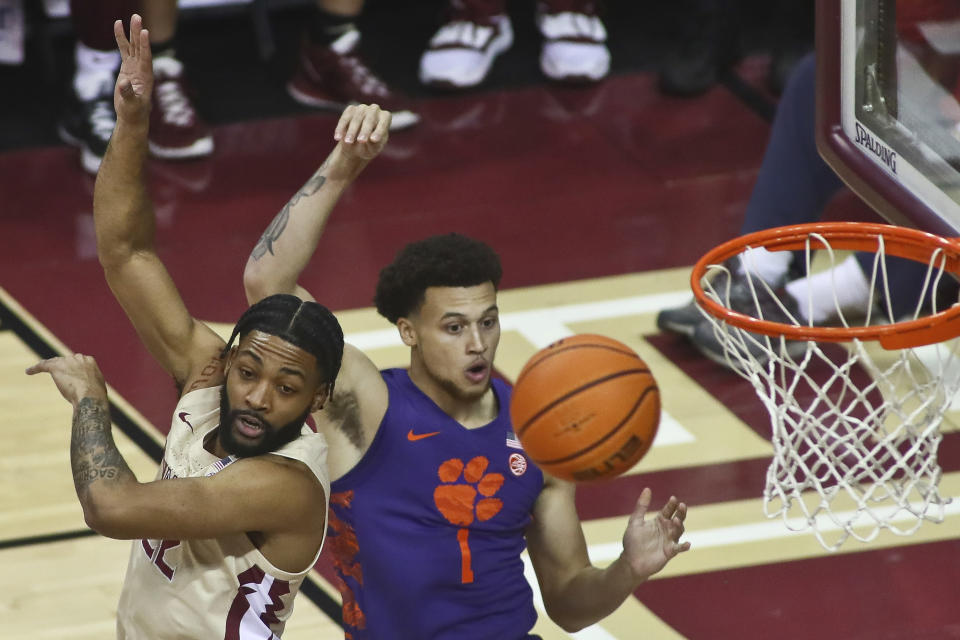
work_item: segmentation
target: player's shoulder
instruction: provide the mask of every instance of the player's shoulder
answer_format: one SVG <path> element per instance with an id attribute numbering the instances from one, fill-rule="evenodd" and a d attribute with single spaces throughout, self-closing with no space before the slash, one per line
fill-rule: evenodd
<path id="1" fill-rule="evenodd" d="M 317 483 L 318 479 L 307 463 L 302 460 L 273 452 L 239 459 L 228 467 L 232 473 L 240 473 L 253 475 L 260 481 L 274 485 L 278 488 L 296 489 Z"/>

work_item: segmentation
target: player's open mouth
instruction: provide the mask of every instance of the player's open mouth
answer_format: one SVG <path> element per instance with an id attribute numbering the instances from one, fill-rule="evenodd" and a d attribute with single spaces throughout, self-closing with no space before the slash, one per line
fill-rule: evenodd
<path id="1" fill-rule="evenodd" d="M 472 382 L 476 383 L 481 382 L 487 377 L 489 371 L 489 367 L 486 363 L 480 362 L 466 368 L 465 373 L 466 377 Z"/>
<path id="2" fill-rule="evenodd" d="M 234 424 L 236 430 L 242 435 L 248 438 L 259 438 L 264 432 L 264 426 L 262 421 L 251 415 L 240 415 L 235 419 Z"/>

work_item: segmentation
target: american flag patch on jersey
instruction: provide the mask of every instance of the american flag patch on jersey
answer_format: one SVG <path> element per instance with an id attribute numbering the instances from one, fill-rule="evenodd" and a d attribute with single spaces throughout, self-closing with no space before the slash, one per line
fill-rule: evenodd
<path id="1" fill-rule="evenodd" d="M 208 477 L 217 473 L 230 464 L 234 462 L 238 458 L 232 455 L 221 459 L 214 463 L 204 475 Z"/>
<path id="2" fill-rule="evenodd" d="M 506 446 L 516 449 L 523 450 L 522 445 L 513 432 L 508 432 L 506 438 Z"/>

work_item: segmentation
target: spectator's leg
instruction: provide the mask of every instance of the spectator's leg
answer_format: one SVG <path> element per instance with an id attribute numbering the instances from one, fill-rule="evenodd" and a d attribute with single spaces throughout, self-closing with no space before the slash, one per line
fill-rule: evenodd
<path id="1" fill-rule="evenodd" d="M 192 99 L 193 92 L 189 88 L 185 78 L 184 66 L 176 55 L 176 36 L 178 13 L 177 0 L 142 0 L 144 23 L 150 34 L 155 79 L 149 145 L 151 154 L 162 159 L 182 159 L 206 156 L 213 152 L 214 142 L 210 128 L 198 114 Z"/>
<path id="2" fill-rule="evenodd" d="M 746 210 L 741 232 L 746 233 L 778 226 L 816 221 L 820 218 L 829 200 L 843 187 L 843 183 L 818 154 L 815 139 L 815 59 L 811 53 L 797 64 L 779 102 L 766 149 Z"/>
<path id="3" fill-rule="evenodd" d="M 71 17 L 78 40 L 87 47 L 102 52 L 115 52 L 117 47 L 113 32 L 113 22 L 119 18 L 126 23 L 134 11 L 135 5 L 133 0 L 70 0 L 70 9 Z"/>
<path id="4" fill-rule="evenodd" d="M 786 291 L 793 297 L 797 304 L 801 321 L 822 325 L 836 319 L 838 310 L 848 317 L 857 317 L 865 313 L 870 306 L 869 285 L 858 262 L 857 256 L 851 256 L 834 268 L 792 281 L 786 285 Z"/>
<path id="5" fill-rule="evenodd" d="M 175 37 L 178 14 L 178 0 L 143 0 L 141 9 L 145 27 L 150 31 L 151 46 L 155 54 L 161 48 L 168 43 L 172 43 Z"/>
<path id="6" fill-rule="evenodd" d="M 390 129 L 395 130 L 413 126 L 420 119 L 403 97 L 391 91 L 383 81 L 375 75 L 360 55 L 360 33 L 355 23 L 364 6 L 363 0 L 317 0 L 315 12 L 305 29 L 296 71 L 287 86 L 288 92 L 293 99 L 306 106 L 340 112 L 350 103 L 377 104 L 393 113 Z"/>
<path id="7" fill-rule="evenodd" d="M 811 53 L 797 64 L 779 102 L 766 149 L 746 210 L 741 234 L 781 226 L 819 221 L 827 204 L 843 187 L 842 181 L 819 155 L 815 140 L 815 59 Z M 786 276 L 792 262 L 791 253 L 759 251 L 750 251 L 747 257 L 750 270 L 769 282 L 776 282 Z"/>
<path id="8" fill-rule="evenodd" d="M 62 140 L 80 148 L 82 167 L 90 173 L 97 173 L 116 121 L 113 105 L 113 89 L 120 58 L 113 32 L 113 24 L 116 19 L 128 20 L 133 11 L 133 2 L 126 0 L 70 0 L 70 10 L 77 38 L 75 57 L 76 66 L 65 108 L 58 126 L 58 131 Z"/>
<path id="9" fill-rule="evenodd" d="M 887 264 L 887 278 L 890 294 L 888 305 L 882 274 L 877 275 L 876 294 L 883 313 L 882 318 L 887 320 L 898 321 L 912 318 L 916 310 L 921 288 L 927 276 L 928 265 L 910 260 L 888 256 L 886 260 Z M 956 280 L 947 273 L 942 277 L 938 287 L 935 291 L 932 286 L 936 272 L 936 268 L 931 275 L 931 281 L 928 285 L 919 317 L 931 314 L 934 309 L 941 311 L 958 302 L 958 285 Z M 875 253 L 858 253 L 856 257 L 864 275 L 864 281 L 868 288 L 867 280 L 873 276 Z M 892 310 L 892 318 L 887 317 Z"/>
<path id="10" fill-rule="evenodd" d="M 780 101 L 760 169 L 749 200 L 741 229 L 743 234 L 779 226 L 815 221 L 820 217 L 827 203 L 843 186 L 840 180 L 819 156 L 815 143 L 815 59 L 810 55 L 797 65 Z M 749 272 L 775 287 L 782 286 L 788 277 L 793 254 L 756 249 L 746 252 L 743 258 Z M 693 337 L 696 327 L 704 320 L 696 304 L 663 310 L 657 317 L 658 326 L 664 330 Z M 750 290 L 743 278 L 735 278 L 731 290 L 731 304 L 749 303 Z M 733 261 L 728 266 L 735 276 L 743 274 L 740 261 Z M 725 284 L 718 282 L 716 288 L 723 291 Z"/>
<path id="11" fill-rule="evenodd" d="M 329 46 L 344 34 L 352 30 L 356 30 L 355 22 L 362 12 L 364 0 L 316 0 L 316 10 L 312 15 L 308 29 L 308 38 L 312 44 Z"/>

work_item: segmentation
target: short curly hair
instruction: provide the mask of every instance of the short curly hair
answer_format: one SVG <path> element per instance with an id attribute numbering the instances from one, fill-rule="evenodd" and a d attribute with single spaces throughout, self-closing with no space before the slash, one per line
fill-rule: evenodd
<path id="1" fill-rule="evenodd" d="M 383 268 L 380 272 L 374 302 L 378 312 L 392 323 L 414 312 L 423 302 L 427 287 L 469 287 L 491 282 L 495 289 L 499 287 L 502 271 L 498 256 L 489 246 L 482 242 L 457 233 L 450 233 L 431 237 L 407 245 L 398 252 L 392 263 Z"/>

